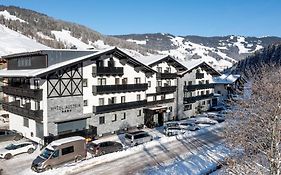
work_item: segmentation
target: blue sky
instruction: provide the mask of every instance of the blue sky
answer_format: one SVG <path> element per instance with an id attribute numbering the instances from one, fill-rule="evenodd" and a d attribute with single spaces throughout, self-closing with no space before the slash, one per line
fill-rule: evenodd
<path id="1" fill-rule="evenodd" d="M 281 36 L 281 0 L 78 0 L 0 0 L 0 4 L 5 5 L 12 5 L 30 9 L 46 14 L 55 18 L 82 24 L 91 28 L 101 33 L 109 35 L 114 34 L 147 33 L 154 33 L 158 32 L 169 33 L 176 35 L 190 35 L 213 36 L 218 36 L 234 34 L 234 35 L 257 36 Z"/>

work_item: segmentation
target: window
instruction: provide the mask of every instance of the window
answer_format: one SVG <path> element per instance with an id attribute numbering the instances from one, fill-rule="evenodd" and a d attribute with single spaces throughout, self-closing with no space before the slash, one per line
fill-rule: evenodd
<path id="1" fill-rule="evenodd" d="M 184 80 L 184 86 L 188 85 L 187 84 L 186 80 L 185 82 Z"/>
<path id="2" fill-rule="evenodd" d="M 156 101 L 156 96 L 153 96 L 153 101 Z"/>
<path id="3" fill-rule="evenodd" d="M 18 68 L 19 67 L 27 67 L 31 66 L 31 58 L 21 58 L 17 59 Z"/>
<path id="4" fill-rule="evenodd" d="M 121 119 L 121 120 L 125 120 L 126 118 L 126 113 L 123 113 L 123 115 Z"/>
<path id="5" fill-rule="evenodd" d="M 84 100 L 84 102 L 83 100 L 84 106 L 88 106 L 88 100 Z"/>
<path id="6" fill-rule="evenodd" d="M 119 78 L 115 78 L 115 84 L 118 85 L 120 84 L 120 79 Z"/>
<path id="7" fill-rule="evenodd" d="M 39 101 L 35 101 L 35 110 L 40 110 L 40 102 Z"/>
<path id="8" fill-rule="evenodd" d="M 82 81 L 83 87 L 87 87 L 88 86 L 87 81 L 87 79 L 83 79 L 83 83 Z"/>
<path id="9" fill-rule="evenodd" d="M 139 94 L 137 94 L 137 101 L 140 101 L 141 99 L 141 95 Z"/>
<path id="10" fill-rule="evenodd" d="M 106 85 L 106 78 L 98 78 L 98 85 Z"/>
<path id="11" fill-rule="evenodd" d="M 192 104 L 188 104 L 184 106 L 184 111 L 191 110 L 192 110 Z"/>
<path id="12" fill-rule="evenodd" d="M 109 58 L 111 59 L 108 61 L 108 67 L 115 67 L 115 60 L 114 62 L 113 58 Z"/>
<path id="13" fill-rule="evenodd" d="M 127 78 L 123 78 L 122 80 L 122 84 L 128 84 L 128 79 Z"/>
<path id="14" fill-rule="evenodd" d="M 199 84 L 203 84 L 203 82 L 201 81 L 199 81 Z"/>
<path id="15" fill-rule="evenodd" d="M 165 95 L 161 95 L 161 100 L 165 100 Z"/>
<path id="16" fill-rule="evenodd" d="M 74 146 L 70 146 L 70 147 L 63 148 L 62 151 L 62 155 L 66 155 L 67 154 L 75 152 L 74 151 Z"/>
<path id="17" fill-rule="evenodd" d="M 117 120 L 117 114 L 113 114 L 112 122 L 118 121 Z"/>
<path id="18" fill-rule="evenodd" d="M 206 102 L 204 101 L 203 100 L 201 104 L 204 106 L 206 105 Z"/>
<path id="19" fill-rule="evenodd" d="M 171 82 L 172 81 L 168 80 L 166 81 L 168 86 L 171 86 Z"/>
<path id="20" fill-rule="evenodd" d="M 108 98 L 108 104 L 115 104 L 116 102 L 116 97 L 110 97 L 112 98 Z M 122 100 L 122 99 L 121 98 L 121 100 Z"/>
<path id="21" fill-rule="evenodd" d="M 210 91 L 208 90 L 206 90 L 206 95 L 209 95 L 210 93 Z"/>
<path id="22" fill-rule="evenodd" d="M 57 158 L 59 155 L 59 150 L 56 150 L 53 154 L 51 158 Z"/>
<path id="23" fill-rule="evenodd" d="M 192 85 L 192 81 L 188 81 L 188 85 Z"/>
<path id="24" fill-rule="evenodd" d="M 99 98 L 99 106 L 103 106 L 104 104 L 104 98 Z"/>
<path id="25" fill-rule="evenodd" d="M 218 94 L 221 94 L 221 91 L 217 91 Z"/>
<path id="26" fill-rule="evenodd" d="M 103 60 L 99 60 L 96 62 L 97 66 L 98 67 L 104 67 L 104 61 Z"/>
<path id="27" fill-rule="evenodd" d="M 27 118 L 23 118 L 23 126 L 28 127 L 29 127 L 29 119 Z"/>
<path id="28" fill-rule="evenodd" d="M 204 91 L 201 91 L 201 95 L 204 95 Z"/>
<path id="29" fill-rule="evenodd" d="M 141 116 L 141 114 L 142 110 L 138 110 L 138 112 L 137 116 Z"/>
<path id="30" fill-rule="evenodd" d="M 209 104 L 211 104 L 211 100 L 207 100 L 207 104 L 211 105 Z"/>
<path id="31" fill-rule="evenodd" d="M 206 84 L 209 84 L 209 80 L 206 80 Z"/>
<path id="32" fill-rule="evenodd" d="M 171 73 L 171 68 L 169 67 L 166 68 L 167 73 Z"/>
<path id="33" fill-rule="evenodd" d="M 148 87 L 151 87 L 151 81 L 148 81 Z"/>
<path id="34" fill-rule="evenodd" d="M 126 99 L 125 101 L 125 96 L 121 96 L 121 103 L 125 103 Z"/>
<path id="35" fill-rule="evenodd" d="M 99 124 L 105 124 L 105 116 L 101 116 L 100 118 L 99 116 Z"/>
<path id="36" fill-rule="evenodd" d="M 36 79 L 34 81 L 34 87 L 37 89 L 39 89 L 40 85 L 39 86 L 39 81 L 40 80 Z"/>
<path id="37" fill-rule="evenodd" d="M 157 71 L 158 73 L 162 73 L 162 67 L 157 67 Z"/>
<path id="38" fill-rule="evenodd" d="M 162 81 L 157 81 L 157 86 L 161 87 L 162 85 Z"/>
<path id="39" fill-rule="evenodd" d="M 135 84 L 140 84 L 141 83 L 141 79 L 142 78 L 138 77 L 136 78 L 135 79 Z"/>

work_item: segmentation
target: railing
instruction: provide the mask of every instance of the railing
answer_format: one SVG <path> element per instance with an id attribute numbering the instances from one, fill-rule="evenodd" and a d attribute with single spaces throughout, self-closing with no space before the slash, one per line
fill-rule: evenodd
<path id="1" fill-rule="evenodd" d="M 42 100 L 42 91 L 44 90 L 40 89 L 34 89 L 24 88 L 9 86 L 3 86 L 3 93 L 10 95 L 23 97 L 25 98 L 29 98 L 39 100 L 39 101 Z"/>
<path id="2" fill-rule="evenodd" d="M 184 97 L 184 104 L 192 103 L 196 103 L 194 102 L 202 100 L 206 99 L 211 98 L 215 95 L 212 93 L 211 94 L 196 96 L 188 97 Z"/>
<path id="3" fill-rule="evenodd" d="M 159 100 L 147 102 L 147 106 L 151 106 L 160 104 L 169 103 L 173 103 L 175 98 L 171 98 L 173 99 L 169 99 Z"/>
<path id="4" fill-rule="evenodd" d="M 160 86 L 156 87 L 156 93 L 172 93 L 176 91 L 177 86 L 165 86 L 163 87 Z"/>
<path id="5" fill-rule="evenodd" d="M 190 85 L 184 86 L 184 90 L 187 91 L 192 91 L 200 89 L 205 89 L 214 88 L 214 84 L 198 84 L 194 85 Z"/>
<path id="6" fill-rule="evenodd" d="M 157 73 L 156 76 L 157 79 L 176 79 L 177 77 L 177 73 Z"/>
<path id="7" fill-rule="evenodd" d="M 200 79 L 204 78 L 204 73 L 196 73 L 196 79 Z"/>
<path id="8" fill-rule="evenodd" d="M 142 84 L 130 84 L 112 85 L 105 85 L 93 86 L 92 89 L 94 95 L 101 94 L 117 93 L 130 92 L 143 91 L 147 90 L 148 86 L 148 84 L 146 83 Z"/>
<path id="9" fill-rule="evenodd" d="M 43 121 L 43 110 L 33 110 L 21 107 L 17 105 L 18 104 L 14 102 L 6 103 L 8 102 L 3 102 L 2 105 L 3 109 L 7 111 L 18 115 L 21 116 L 35 120 L 40 122 Z"/>
<path id="10" fill-rule="evenodd" d="M 102 113 L 106 113 L 118 111 L 124 110 L 137 108 L 141 107 L 146 106 L 147 102 L 147 100 L 141 100 L 143 101 L 138 101 L 123 103 L 112 104 L 100 106 L 93 106 L 93 113 L 98 114 Z"/>
<path id="11" fill-rule="evenodd" d="M 100 76 L 108 76 L 112 75 L 121 76 L 124 74 L 123 67 L 93 67 L 93 71 L 92 73 L 93 77 Z"/>

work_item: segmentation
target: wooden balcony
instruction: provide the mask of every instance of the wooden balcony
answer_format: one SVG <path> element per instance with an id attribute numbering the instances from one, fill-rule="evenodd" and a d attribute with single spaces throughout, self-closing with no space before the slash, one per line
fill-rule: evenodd
<path id="1" fill-rule="evenodd" d="M 141 100 L 143 101 L 138 101 L 123 103 L 119 103 L 106 105 L 100 106 L 93 106 L 93 113 L 98 114 L 107 113 L 112 112 L 125 110 L 138 108 L 146 106 L 147 102 L 147 100 Z"/>
<path id="2" fill-rule="evenodd" d="M 176 91 L 177 86 L 165 86 L 163 87 L 160 86 L 156 87 L 156 93 L 163 94 L 168 93 L 172 93 Z"/>
<path id="3" fill-rule="evenodd" d="M 93 77 L 100 76 L 122 76 L 124 74 L 123 67 L 93 67 L 93 71 L 92 73 Z"/>
<path id="4" fill-rule="evenodd" d="M 177 73 L 157 73 L 156 76 L 157 79 L 176 79 L 177 77 Z"/>
<path id="5" fill-rule="evenodd" d="M 14 114 L 28 118 L 34 120 L 38 122 L 42 122 L 43 120 L 43 110 L 32 110 L 28 108 L 20 107 L 18 102 L 16 101 L 14 102 L 9 102 L 11 103 L 5 102 L 4 103 L 3 101 L 2 106 L 4 110 Z M 29 106 L 28 104 L 27 106 Z"/>
<path id="6" fill-rule="evenodd" d="M 94 95 L 101 94 L 119 93 L 130 92 L 144 91 L 147 90 L 148 86 L 148 84 L 146 83 L 142 84 L 129 84 L 111 85 L 107 85 L 93 86 L 92 89 Z"/>
<path id="7" fill-rule="evenodd" d="M 185 104 L 194 103 L 197 101 L 198 101 L 211 98 L 215 95 L 212 93 L 211 94 L 205 95 L 196 96 L 188 97 L 184 97 L 183 103 Z"/>
<path id="8" fill-rule="evenodd" d="M 3 86 L 3 93 L 4 93 L 8 95 L 16 96 L 25 98 L 29 98 L 34 99 L 39 101 L 42 100 L 42 91 L 44 90 L 40 89 L 34 89 L 24 88 L 9 86 Z"/>
<path id="9" fill-rule="evenodd" d="M 205 89 L 214 88 L 214 84 L 196 84 L 194 85 L 190 85 L 184 86 L 184 91 L 193 91 L 201 89 Z"/>

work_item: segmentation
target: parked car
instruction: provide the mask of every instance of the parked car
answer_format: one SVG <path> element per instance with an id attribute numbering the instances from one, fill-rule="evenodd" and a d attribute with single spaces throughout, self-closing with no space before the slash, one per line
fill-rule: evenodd
<path id="1" fill-rule="evenodd" d="M 75 136 L 66 138 L 56 140 L 50 143 L 41 153 L 32 163 L 31 169 L 37 172 L 41 172 L 50 169 L 54 168 L 53 167 L 66 162 L 74 160 L 77 161 L 82 159 L 86 157 L 87 153 L 86 144 L 85 138 L 80 136 Z"/>
<path id="2" fill-rule="evenodd" d="M 211 119 L 207 117 L 199 117 L 195 119 L 195 124 L 203 124 L 214 125 L 218 123 L 218 121 Z"/>
<path id="3" fill-rule="evenodd" d="M 186 132 L 181 128 L 179 126 L 175 126 L 173 127 L 166 127 L 164 130 L 164 134 L 168 136 L 172 136 L 182 134 Z"/>
<path id="4" fill-rule="evenodd" d="M 16 155 L 24 153 L 28 153 L 30 154 L 34 152 L 34 149 L 35 151 L 37 147 L 34 143 L 30 142 L 26 142 L 22 143 L 14 144 L 9 144 L 9 145 L 1 149 L 0 150 L 0 158 L 3 158 L 7 160 L 11 158 Z"/>
<path id="5" fill-rule="evenodd" d="M 221 114 L 218 114 L 214 115 L 210 115 L 209 118 L 210 118 L 217 121 L 219 123 L 226 121 L 225 120 L 225 116 Z"/>
<path id="6" fill-rule="evenodd" d="M 145 143 L 146 142 L 152 141 L 153 139 L 153 137 L 146 132 L 144 131 L 136 131 L 134 132 L 126 133 L 125 136 L 125 143 L 128 145 L 133 146 Z"/>
<path id="7" fill-rule="evenodd" d="M 87 148 L 88 152 L 90 152 L 92 155 L 97 156 L 98 156 L 114 152 L 121 151 L 123 150 L 123 145 L 121 143 L 110 141 L 107 141 L 103 142 L 96 144 L 92 142 L 91 142 L 87 144 Z"/>
<path id="8" fill-rule="evenodd" d="M 226 110 L 226 107 L 222 105 L 218 106 L 215 106 L 211 107 L 208 111 L 212 112 L 213 111 L 219 111 Z"/>
<path id="9" fill-rule="evenodd" d="M 14 130 L 0 129 L 0 142 L 14 140 L 18 141 L 18 140 L 22 139 L 23 135 L 22 137 L 22 134 L 15 131 Z"/>
<path id="10" fill-rule="evenodd" d="M 183 129 L 191 131 L 195 131 L 200 129 L 200 126 L 199 126 L 194 123 L 182 122 L 184 123 L 180 123 L 180 127 Z"/>
<path id="11" fill-rule="evenodd" d="M 164 129 L 168 127 L 178 127 L 179 125 L 179 123 L 177 122 L 168 122 L 164 123 Z"/>

